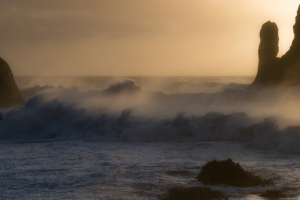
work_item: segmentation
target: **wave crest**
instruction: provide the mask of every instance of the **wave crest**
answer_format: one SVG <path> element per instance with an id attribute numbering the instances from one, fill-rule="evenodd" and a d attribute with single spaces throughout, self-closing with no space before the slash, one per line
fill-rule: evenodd
<path id="1" fill-rule="evenodd" d="M 30 99 L 27 103 L 25 107 L 12 109 L 4 115 L 0 125 L 0 138 L 3 140 L 34 140 L 47 139 L 62 140 L 77 139 L 89 141 L 113 141 L 117 140 L 134 142 L 157 141 L 193 141 L 197 140 L 202 141 L 238 141 L 247 143 L 256 148 L 262 149 L 275 150 L 291 153 L 300 153 L 300 126 L 291 126 L 284 129 L 279 129 L 275 118 L 255 119 L 242 112 L 236 112 L 228 114 L 223 114 L 216 112 L 210 112 L 200 116 L 194 115 L 188 116 L 183 113 L 178 113 L 174 118 L 169 118 L 138 116 L 130 109 L 126 109 L 119 113 L 110 112 L 105 109 L 90 110 L 83 108 L 79 108 L 74 105 L 54 99 L 45 102 L 44 95 L 39 95 Z"/>

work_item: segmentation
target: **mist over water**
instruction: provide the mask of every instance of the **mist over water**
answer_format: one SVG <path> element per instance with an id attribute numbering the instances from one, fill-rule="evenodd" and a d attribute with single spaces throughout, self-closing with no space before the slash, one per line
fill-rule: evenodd
<path id="1" fill-rule="evenodd" d="M 35 195 L 38 190 L 40 196 L 46 196 L 48 190 L 53 189 L 53 198 L 63 195 L 68 199 L 73 195 L 78 198 L 87 197 L 84 188 L 89 192 L 88 197 L 94 198 L 115 199 L 121 197 L 135 199 L 155 199 L 173 185 L 197 185 L 194 179 L 201 165 L 214 158 L 223 159 L 232 158 L 247 168 L 266 178 L 275 178 L 275 188 L 282 189 L 296 198 L 299 192 L 299 171 L 295 167 L 299 161 L 300 145 L 300 120 L 299 114 L 300 87 L 252 90 L 247 87 L 254 77 L 16 77 L 16 81 L 27 103 L 24 107 L 17 107 L 1 111 L 0 132 L 0 145 L 4 152 L 2 157 L 9 166 L 13 166 L 14 161 L 9 152 L 5 150 L 5 145 L 13 145 L 14 154 L 18 155 L 18 162 L 22 165 L 24 154 L 16 149 L 22 149 L 26 152 L 42 149 L 38 154 L 39 158 L 34 162 L 28 161 L 31 168 L 38 170 L 43 165 L 48 170 L 46 174 L 30 171 L 25 167 L 22 171 L 27 177 L 23 184 L 18 184 L 22 175 L 5 177 L 3 187 L 10 191 L 7 185 L 17 184 L 21 189 L 14 195 L 9 195 L 6 197 L 16 197 L 23 194 Z M 238 199 L 257 199 L 257 194 L 267 188 L 261 187 L 253 188 L 255 196 L 246 196 L 252 193 L 247 189 L 236 190 L 218 185 L 216 188 Z M 190 177 L 173 177 L 165 174 L 169 169 L 189 171 Z M 88 165 L 79 166 L 78 157 L 86 157 Z M 70 166 L 76 166 L 83 169 L 82 173 Z M 55 162 L 53 159 L 65 160 L 64 164 Z M 99 188 L 104 191 L 101 195 L 96 192 Z M 15 168 L 13 173 L 18 174 L 20 169 Z M 62 167 L 66 172 L 57 172 Z M 291 172 L 290 176 L 285 176 L 285 172 Z M 140 173 L 146 173 L 141 178 Z M 28 183 L 32 188 L 27 188 Z"/>
<path id="2" fill-rule="evenodd" d="M 247 86 L 253 77 L 131 77 L 127 78 L 119 77 L 17 77 L 17 81 L 23 95 L 27 101 L 26 107 L 14 108 L 4 113 L 0 128 L 0 138 L 6 140 L 16 139 L 21 140 L 38 140 L 42 139 L 59 140 L 77 139 L 87 141 L 113 141 L 117 140 L 126 141 L 170 141 L 183 140 L 216 141 L 223 140 L 245 142 L 256 148 L 273 150 L 291 153 L 300 153 L 300 123 L 299 112 L 300 88 L 296 87 L 272 89 L 250 90 Z M 19 126 L 12 126 L 18 122 Z"/>

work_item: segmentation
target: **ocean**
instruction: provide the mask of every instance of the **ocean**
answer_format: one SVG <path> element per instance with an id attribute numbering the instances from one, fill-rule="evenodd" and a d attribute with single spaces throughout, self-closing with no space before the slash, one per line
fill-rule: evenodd
<path id="1" fill-rule="evenodd" d="M 202 186 L 195 178 L 205 163 L 214 159 L 222 160 L 230 158 L 252 173 L 273 181 L 275 185 L 240 188 L 222 185 L 211 185 L 207 187 L 221 191 L 232 199 L 265 199 L 258 196 L 267 189 L 279 189 L 289 195 L 289 199 L 300 199 L 300 87 L 251 89 L 247 86 L 253 81 L 254 77 L 77 77 L 15 77 L 16 82 L 27 102 L 25 106 L 0 110 L 0 199 L 105 199 L 112 200 L 159 199 L 169 188 L 179 186 L 185 187 Z"/>

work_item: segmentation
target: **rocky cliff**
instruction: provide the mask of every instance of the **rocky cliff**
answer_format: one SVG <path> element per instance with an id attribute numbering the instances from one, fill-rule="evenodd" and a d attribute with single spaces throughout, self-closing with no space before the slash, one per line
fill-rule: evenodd
<path id="1" fill-rule="evenodd" d="M 269 21 L 264 24 L 263 25 L 260 32 L 260 43 L 258 53 L 259 61 L 257 74 L 252 86 L 287 86 L 300 85 L 300 6 L 299 6 L 295 24 L 293 28 L 294 30 L 294 39 L 290 48 L 288 52 L 280 58 L 276 57 L 279 51 L 278 44 L 279 40 L 278 33 L 278 29 L 276 24 Z"/>
<path id="2" fill-rule="evenodd" d="M 0 108 L 9 107 L 17 105 L 24 105 L 25 101 L 22 96 L 16 84 L 11 70 L 7 62 L 0 58 Z"/>

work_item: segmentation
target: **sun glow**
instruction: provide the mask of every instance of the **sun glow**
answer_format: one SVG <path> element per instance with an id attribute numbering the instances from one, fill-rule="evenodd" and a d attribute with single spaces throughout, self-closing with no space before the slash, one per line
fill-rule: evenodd
<path id="1" fill-rule="evenodd" d="M 283 30 L 279 30 L 279 52 L 278 56 L 280 57 L 286 53 L 289 49 L 292 43 L 294 36 L 293 31 L 291 30 L 285 29 L 281 29 Z"/>
<path id="2" fill-rule="evenodd" d="M 146 76 L 150 75 L 163 76 L 254 76 L 257 70 L 259 38 L 259 32 L 262 25 L 268 21 L 276 22 L 279 29 L 279 58 L 288 51 L 294 37 L 293 28 L 299 0 L 205 0 L 192 0 L 188 1 L 172 0 L 157 0 L 149 1 L 131 0 L 121 1 L 105 0 L 101 1 L 89 0 L 92 4 L 77 0 L 72 1 L 72 5 L 66 4 L 62 1 L 48 2 L 46 6 L 37 0 L 33 0 L 25 4 L 20 1 L 5 1 L 1 4 L 0 21 L 1 27 L 7 27 L 0 33 L 0 56 L 7 59 L 16 75 L 101 75 L 114 76 L 131 75 Z"/>

